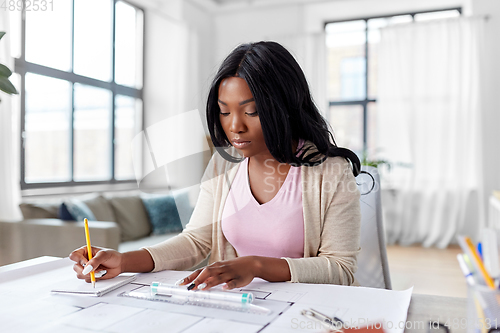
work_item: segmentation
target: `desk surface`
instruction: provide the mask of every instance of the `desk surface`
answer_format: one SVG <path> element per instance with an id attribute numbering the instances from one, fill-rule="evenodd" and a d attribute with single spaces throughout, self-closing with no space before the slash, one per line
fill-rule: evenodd
<path id="1" fill-rule="evenodd" d="M 438 321 L 442 324 L 448 323 L 451 325 L 454 323 L 461 323 L 462 318 L 467 318 L 467 298 L 460 298 L 439 296 L 418 294 L 413 294 L 408 311 L 407 324 L 405 331 L 406 333 L 415 332 L 427 332 L 428 325 L 428 321 Z M 455 327 L 451 326 L 449 331 L 452 333 L 459 333 L 466 332 L 466 330 L 456 326 Z M 416 326 L 421 323 L 425 324 L 425 328 L 419 327 Z M 411 324 L 413 327 L 409 328 Z"/>
<path id="2" fill-rule="evenodd" d="M 408 313 L 405 333 L 428 332 L 429 321 L 437 321 L 442 324 L 447 324 L 460 323 L 462 319 L 467 317 L 466 311 L 467 307 L 467 299 L 463 298 L 446 297 L 440 296 L 417 294 L 413 294 L 411 300 Z M 42 257 L 0 267 L 0 273 L 52 261 L 59 259 L 55 257 Z M 450 326 L 450 333 L 462 333 L 466 331 L 465 329 L 457 328 Z"/>
<path id="3" fill-rule="evenodd" d="M 31 259 L 19 262 L 6 265 L 2 266 L 0 266 L 0 273 L 17 269 L 30 266 L 48 262 L 53 261 L 60 259 L 62 259 L 60 257 L 46 256 L 42 256 L 40 257 Z"/>

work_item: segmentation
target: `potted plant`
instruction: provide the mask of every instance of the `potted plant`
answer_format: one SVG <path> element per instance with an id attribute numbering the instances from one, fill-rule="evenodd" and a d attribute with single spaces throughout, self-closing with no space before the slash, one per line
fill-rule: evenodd
<path id="1" fill-rule="evenodd" d="M 387 166 L 387 170 L 390 171 L 391 167 L 391 163 L 390 162 L 386 160 L 378 159 L 374 160 L 368 159 L 368 152 L 367 150 L 363 150 L 363 154 L 361 162 L 362 165 L 371 166 L 377 168 L 381 165 L 385 165 Z"/>
<path id="2" fill-rule="evenodd" d="M 2 64 L 0 64 L 0 90 L 8 94 L 18 94 L 17 90 L 16 89 L 12 83 L 10 82 L 9 78 L 12 74 L 11 70 L 9 68 Z M 0 41 L 2 38 L 6 33 L 0 31 Z M 1 98 L 0 101 L 1 103 Z"/>

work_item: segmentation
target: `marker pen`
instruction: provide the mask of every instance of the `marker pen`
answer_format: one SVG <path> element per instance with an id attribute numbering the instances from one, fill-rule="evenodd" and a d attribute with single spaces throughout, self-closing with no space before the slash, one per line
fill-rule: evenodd
<path id="1" fill-rule="evenodd" d="M 476 283 L 475 278 L 474 280 L 473 274 L 469 269 L 466 263 L 462 254 L 457 254 L 457 259 L 459 263 L 459 265 L 464 275 L 469 286 L 474 286 Z"/>
<path id="2" fill-rule="evenodd" d="M 477 284 L 474 278 L 474 273 L 470 271 L 464 259 L 465 255 L 461 254 L 457 254 L 457 259 L 459 263 L 459 265 L 466 279 L 468 286 L 468 288 L 472 288 L 472 292 L 476 299 L 479 304 L 475 304 L 478 305 L 489 315 L 490 311 L 487 303 L 483 297 L 480 291 L 478 291 L 474 290 L 474 286 L 478 285 Z M 487 316 L 491 319 L 492 317 Z"/>
<path id="3" fill-rule="evenodd" d="M 151 283 L 151 293 L 154 295 L 164 295 L 181 296 L 186 297 L 190 300 L 216 300 L 220 301 L 233 302 L 243 304 L 248 304 L 252 303 L 254 298 L 252 293 L 244 293 L 240 294 L 231 292 L 205 291 L 198 290 L 196 291 L 192 291 L 188 290 L 185 286 L 179 286 L 155 282 Z"/>

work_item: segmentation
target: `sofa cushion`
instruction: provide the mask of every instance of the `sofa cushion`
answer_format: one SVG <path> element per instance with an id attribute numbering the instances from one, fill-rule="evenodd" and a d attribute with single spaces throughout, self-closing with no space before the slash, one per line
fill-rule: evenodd
<path id="1" fill-rule="evenodd" d="M 78 199 L 73 198 L 66 200 L 63 202 L 65 205 L 69 213 L 70 213 L 74 220 L 82 222 L 86 218 L 89 220 L 93 221 L 97 220 L 93 213 L 85 203 Z"/>
<path id="2" fill-rule="evenodd" d="M 68 209 L 65 203 L 64 202 L 60 205 L 58 213 L 58 218 L 62 220 L 69 221 L 75 221 L 75 219 L 71 214 Z"/>
<path id="3" fill-rule="evenodd" d="M 107 199 L 113 209 L 116 220 L 121 230 L 121 241 L 127 241 L 132 240 L 147 236 L 151 233 L 151 227 L 147 213 L 144 206 L 143 202 L 139 196 L 128 196 L 120 197 L 118 196 Z"/>
<path id="4" fill-rule="evenodd" d="M 21 203 L 19 206 L 25 219 L 51 218 L 58 218 L 58 211 L 60 203 L 48 204 L 25 203 Z"/>
<path id="5" fill-rule="evenodd" d="M 103 221 L 116 222 L 114 211 L 108 200 L 101 195 L 91 194 L 83 196 L 76 197 L 66 200 L 59 206 L 58 218 L 64 220 L 76 220 L 81 221 L 82 215 L 86 217 L 90 220 Z"/>
<path id="6" fill-rule="evenodd" d="M 143 195 L 142 199 L 150 220 L 152 227 L 153 234 L 157 235 L 169 233 L 180 232 L 183 228 L 176 204 L 176 201 L 172 195 Z"/>
<path id="7" fill-rule="evenodd" d="M 102 221 L 117 222 L 115 214 L 113 209 L 108 200 L 101 195 L 91 195 L 79 198 L 93 213 L 97 221 Z"/>

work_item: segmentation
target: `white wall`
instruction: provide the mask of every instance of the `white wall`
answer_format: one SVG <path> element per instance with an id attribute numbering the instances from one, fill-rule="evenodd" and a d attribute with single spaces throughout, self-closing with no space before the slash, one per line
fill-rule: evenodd
<path id="1" fill-rule="evenodd" d="M 216 14 L 212 17 L 215 21 L 214 30 L 214 35 L 216 36 L 215 51 L 214 49 L 216 65 L 219 65 L 231 50 L 241 43 L 252 42 L 274 38 L 277 36 L 289 36 L 302 34 L 303 29 L 300 23 L 302 18 L 301 5 L 293 4 L 290 5 L 266 7 Z"/>
<path id="2" fill-rule="evenodd" d="M 485 41 L 484 58 L 480 86 L 481 84 L 481 98 L 483 110 L 483 152 L 485 190 L 484 188 L 485 201 L 491 194 L 493 190 L 500 190 L 500 150 L 499 146 L 500 140 L 500 49 L 500 1 L 490 0 L 473 0 L 471 4 L 471 13 L 474 15 L 486 15 L 489 17 L 485 25 Z M 468 154 L 464 151 L 464 155 Z"/>
<path id="3" fill-rule="evenodd" d="M 170 0 L 166 2 L 147 1 L 144 3 L 146 20 L 145 25 L 146 38 L 145 43 L 145 72 L 144 87 L 145 119 L 144 128 L 146 129 L 172 116 L 195 109 L 199 109 L 203 120 L 205 92 L 211 69 L 211 58 L 206 50 L 212 42 L 211 20 L 209 15 L 199 8 L 181 0 Z M 203 155 L 197 155 L 168 165 L 167 169 L 159 164 L 157 169 L 146 177 L 140 187 L 162 187 L 168 185 L 175 187 L 183 187 L 191 184 L 196 179 L 200 179 L 203 172 Z M 194 131 L 186 125 L 186 128 L 178 128 L 179 133 L 166 133 L 167 138 L 177 137 L 183 134 L 189 134 L 189 140 L 179 140 L 178 145 L 195 145 L 201 148 L 205 135 L 204 131 Z M 150 158 L 149 151 L 144 151 L 144 159 Z M 166 170 L 169 178 L 167 181 Z"/>
<path id="4" fill-rule="evenodd" d="M 185 1 L 183 9 L 183 16 L 189 26 L 196 32 L 198 37 L 197 51 L 198 62 L 196 70 L 198 78 L 196 84 L 197 85 L 196 94 L 192 97 L 197 103 L 196 107 L 204 114 L 205 111 L 206 99 L 211 80 L 217 69 L 215 65 L 213 47 L 215 41 L 214 28 L 214 21 L 212 15 L 201 8 L 187 1 Z"/>

